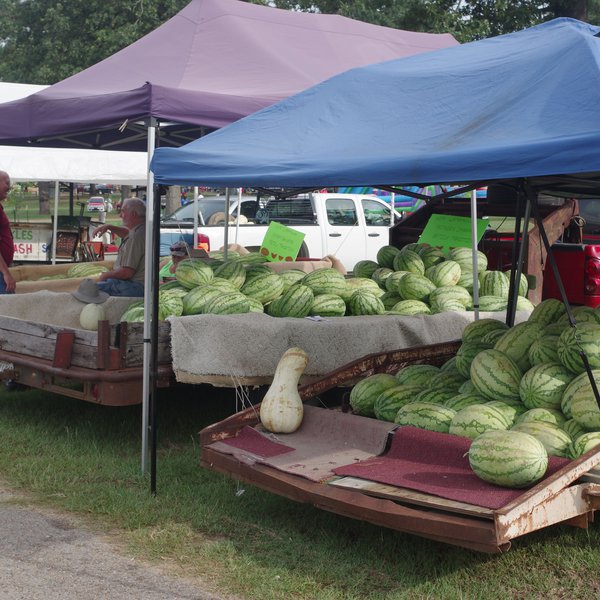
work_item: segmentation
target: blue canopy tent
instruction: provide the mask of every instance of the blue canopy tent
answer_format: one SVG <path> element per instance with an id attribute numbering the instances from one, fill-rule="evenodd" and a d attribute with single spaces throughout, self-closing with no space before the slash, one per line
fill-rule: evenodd
<path id="1" fill-rule="evenodd" d="M 347 71 L 181 148 L 159 148 L 150 166 L 158 183 L 242 187 L 299 187 L 417 185 L 459 182 L 485 182 L 496 179 L 546 177 L 538 183 L 547 185 L 549 176 L 557 189 L 571 186 L 558 176 L 600 171 L 600 28 L 571 19 L 557 19 L 523 31 Z M 590 177 L 578 178 L 583 186 Z"/>

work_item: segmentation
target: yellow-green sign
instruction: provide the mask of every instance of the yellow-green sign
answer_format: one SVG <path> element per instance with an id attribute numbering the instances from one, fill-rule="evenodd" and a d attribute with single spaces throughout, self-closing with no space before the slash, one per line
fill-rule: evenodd
<path id="1" fill-rule="evenodd" d="M 276 222 L 271 222 L 264 237 L 260 252 L 268 261 L 272 262 L 295 261 L 304 238 L 305 234 L 286 226 Z"/>
<path id="2" fill-rule="evenodd" d="M 467 217 L 433 214 L 430 218 L 419 239 L 419 243 L 425 243 L 432 246 L 441 247 L 445 250 L 454 247 L 472 247 L 471 218 Z M 488 223 L 487 220 L 477 219 L 477 243 L 481 240 Z"/>

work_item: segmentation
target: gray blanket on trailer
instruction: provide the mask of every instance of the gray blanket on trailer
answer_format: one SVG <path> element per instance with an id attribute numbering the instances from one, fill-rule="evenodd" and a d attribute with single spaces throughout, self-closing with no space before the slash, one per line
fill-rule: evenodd
<path id="1" fill-rule="evenodd" d="M 215 385 L 234 386 L 241 383 L 256 384 L 269 383 L 281 356 L 289 347 L 300 347 L 308 353 L 309 361 L 303 381 L 317 378 L 369 354 L 460 339 L 464 327 L 474 319 L 474 312 L 464 312 L 423 316 L 359 316 L 318 319 L 275 318 L 262 314 L 220 315 L 204 315 L 170 318 L 173 368 L 178 381 L 185 383 L 211 383 Z M 489 317 L 505 320 L 505 313 L 480 313 L 480 318 Z M 530 312 L 518 312 L 515 323 L 527 320 Z"/>

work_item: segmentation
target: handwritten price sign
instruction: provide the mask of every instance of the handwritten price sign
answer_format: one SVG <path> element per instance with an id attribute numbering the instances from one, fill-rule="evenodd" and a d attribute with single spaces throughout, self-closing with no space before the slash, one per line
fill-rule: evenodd
<path id="1" fill-rule="evenodd" d="M 305 236 L 305 234 L 286 226 L 276 222 L 271 222 L 269 225 L 261 246 L 260 252 L 268 261 L 273 262 L 295 261 Z"/>

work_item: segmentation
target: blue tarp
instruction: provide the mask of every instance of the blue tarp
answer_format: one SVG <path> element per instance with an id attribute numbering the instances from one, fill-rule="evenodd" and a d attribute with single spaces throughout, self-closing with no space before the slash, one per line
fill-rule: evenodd
<path id="1" fill-rule="evenodd" d="M 467 182 L 600 171 L 600 28 L 564 17 L 515 33 L 348 71 L 183 147 L 157 150 L 151 166 L 158 183 L 241 187 L 245 186 L 322 187 Z"/>

